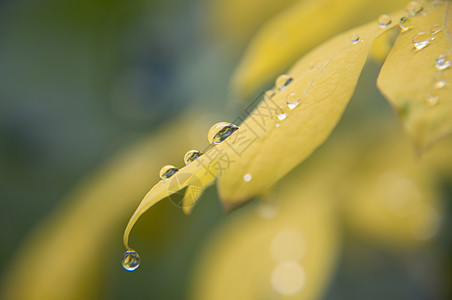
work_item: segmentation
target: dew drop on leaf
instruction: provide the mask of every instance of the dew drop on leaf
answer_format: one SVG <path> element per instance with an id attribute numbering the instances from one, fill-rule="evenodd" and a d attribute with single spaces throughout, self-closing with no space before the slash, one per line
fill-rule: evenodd
<path id="1" fill-rule="evenodd" d="M 172 176 L 176 173 L 178 172 L 178 170 L 175 166 L 171 165 L 167 165 L 163 167 L 162 167 L 159 174 L 161 179 L 164 180 L 166 180 Z"/>
<path id="2" fill-rule="evenodd" d="M 432 24 L 431 33 L 434 34 L 441 32 L 443 28 L 442 29 L 442 25 L 438 24 L 434 24 L 433 26 Z"/>
<path id="3" fill-rule="evenodd" d="M 293 79 L 290 75 L 284 74 L 282 74 L 276 79 L 275 84 L 276 88 L 280 90 L 282 90 L 290 84 L 293 80 Z"/>
<path id="4" fill-rule="evenodd" d="M 352 43 L 356 44 L 357 43 L 359 42 L 360 38 L 358 34 L 356 33 L 354 33 L 351 38 Z"/>
<path id="5" fill-rule="evenodd" d="M 435 81 L 434 88 L 436 89 L 440 89 L 446 86 L 446 84 L 447 84 L 445 80 L 441 80 L 436 82 Z"/>
<path id="6" fill-rule="evenodd" d="M 416 50 L 420 50 L 426 47 L 431 41 L 430 34 L 429 34 L 425 32 L 421 31 L 414 37 L 412 41 L 414 46 Z"/>
<path id="7" fill-rule="evenodd" d="M 435 66 L 438 71 L 441 71 L 446 69 L 450 67 L 451 63 L 451 61 L 446 58 L 448 57 L 444 54 L 441 54 L 435 61 Z"/>
<path id="8" fill-rule="evenodd" d="M 384 28 L 391 24 L 392 22 L 391 18 L 390 16 L 386 14 L 382 14 L 378 19 L 378 25 L 383 28 Z"/>
<path id="9" fill-rule="evenodd" d="M 130 272 L 135 270 L 139 267 L 140 263 L 140 258 L 137 252 L 133 250 L 129 250 L 125 252 L 122 257 L 122 265 L 125 270 Z"/>
<path id="10" fill-rule="evenodd" d="M 290 93 L 286 98 L 286 103 L 289 108 L 289 109 L 293 109 L 299 105 L 301 99 L 300 98 L 297 93 Z"/>
<path id="11" fill-rule="evenodd" d="M 444 5 L 444 0 L 433 0 L 431 3 L 432 6 L 436 8 L 442 6 L 443 3 Z"/>
<path id="12" fill-rule="evenodd" d="M 282 120 L 286 119 L 287 115 L 281 108 L 278 108 L 276 111 L 276 116 L 279 120 L 283 121 Z"/>
<path id="13" fill-rule="evenodd" d="M 270 100 L 274 95 L 275 97 L 275 92 L 272 88 L 271 90 L 267 90 L 264 94 L 264 99 L 266 100 Z"/>
<path id="14" fill-rule="evenodd" d="M 184 156 L 184 163 L 187 165 L 201 156 L 203 154 L 199 151 L 195 150 L 189 150 Z"/>
<path id="15" fill-rule="evenodd" d="M 215 124 L 209 129 L 208 134 L 208 140 L 211 145 L 215 145 L 220 143 L 230 136 L 231 135 L 237 130 L 239 129 L 239 127 L 231 123 L 225 122 L 220 122 Z"/>
<path id="16" fill-rule="evenodd" d="M 435 94 L 429 94 L 426 98 L 425 100 L 428 105 L 432 106 L 437 104 L 439 100 L 439 96 Z"/>
<path id="17" fill-rule="evenodd" d="M 411 18 L 405 16 L 401 18 L 400 21 L 399 25 L 402 31 L 403 32 L 404 32 L 412 28 L 412 22 Z"/>
<path id="18" fill-rule="evenodd" d="M 411 1 L 411 2 L 407 4 L 406 9 L 409 14 L 413 16 L 415 16 L 422 12 L 423 11 L 423 7 L 421 3 L 417 1 Z"/>

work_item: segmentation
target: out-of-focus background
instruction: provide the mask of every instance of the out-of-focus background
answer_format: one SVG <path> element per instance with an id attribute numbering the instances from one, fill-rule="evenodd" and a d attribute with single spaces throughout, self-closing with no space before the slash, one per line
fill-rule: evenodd
<path id="1" fill-rule="evenodd" d="M 210 125 L 218 121 L 231 121 L 243 114 L 244 104 L 236 104 L 229 83 L 249 40 L 267 20 L 297 1 L 149 0 L 122 1 L 118 0 L 5 0 L 0 3 L 0 295 L 12 299 L 215 299 L 210 295 L 228 295 L 228 291 L 245 289 L 242 295 L 253 295 L 254 299 L 304 298 L 300 294 L 306 286 L 315 286 L 314 297 L 329 299 L 448 299 L 451 295 L 452 240 L 447 233 L 451 226 L 451 170 L 447 168 L 426 179 L 408 167 L 405 175 L 420 183 L 418 199 L 429 213 L 420 213 L 417 223 L 410 223 L 412 235 L 406 233 L 396 213 L 379 213 L 378 209 L 342 199 L 324 205 L 334 207 L 334 221 L 320 209 L 301 206 L 291 183 L 295 178 L 309 178 L 318 164 L 325 171 L 317 177 L 336 172 L 336 156 L 348 164 L 346 173 L 357 182 L 339 186 L 337 190 L 360 188 L 354 195 L 358 199 L 373 198 L 372 188 L 367 186 L 359 170 L 368 174 L 379 168 L 368 162 L 374 159 L 392 165 L 391 161 L 408 155 L 402 150 L 389 159 L 379 154 L 393 151 L 392 142 L 401 140 L 401 123 L 374 85 L 381 62 L 368 63 L 343 121 L 323 148 L 306 162 L 306 172 L 301 165 L 279 188 L 288 200 L 274 200 L 287 224 L 277 223 L 270 228 L 246 221 L 259 215 L 262 220 L 277 218 L 274 207 L 263 207 L 256 201 L 228 215 L 224 214 L 214 186 L 206 190 L 191 216 L 186 216 L 170 201 L 164 201 L 143 216 L 132 233 L 131 244 L 141 253 L 142 265 L 133 273 L 124 272 L 119 261 L 123 253 L 122 234 L 126 224 L 142 197 L 158 180 L 158 169 L 165 164 L 183 165 L 183 153 L 192 148 L 203 150 L 207 145 L 206 133 Z M 243 240 L 252 240 L 261 231 L 284 240 L 287 226 L 307 231 L 305 240 L 313 239 L 314 251 L 326 251 L 325 255 L 312 258 L 313 264 L 299 277 L 298 266 L 288 279 L 277 275 L 293 265 L 286 264 L 268 274 L 257 271 L 254 275 L 228 269 L 224 262 L 237 260 L 211 245 L 224 243 L 231 253 L 239 246 L 234 238 L 243 235 Z M 389 193 L 399 202 L 388 207 L 411 207 L 407 194 L 412 186 L 398 172 L 379 171 L 378 180 L 369 175 L 369 182 L 400 181 Z M 267 252 L 256 240 L 255 247 L 236 256 L 246 262 Z M 265 278 L 243 287 L 220 284 L 235 276 L 245 285 L 249 277 Z M 298 223 L 305 209 L 319 214 L 319 219 Z M 282 212 L 298 210 L 301 214 L 287 217 Z M 349 132 L 357 127 L 364 127 L 359 134 Z M 282 238 L 272 229 L 285 231 Z M 320 271 L 311 278 L 310 269 Z M 376 225 L 360 226 L 367 221 Z M 341 146 L 345 139 L 350 148 Z M 427 201 L 423 197 L 427 194 L 433 198 Z"/>

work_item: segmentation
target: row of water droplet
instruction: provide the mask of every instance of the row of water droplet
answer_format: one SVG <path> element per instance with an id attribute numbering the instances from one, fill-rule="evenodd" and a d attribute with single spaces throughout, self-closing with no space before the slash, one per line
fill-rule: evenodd
<path id="1" fill-rule="evenodd" d="M 227 122 L 219 122 L 210 127 L 207 136 L 210 145 L 218 145 L 240 128 L 238 126 Z M 136 270 L 140 264 L 140 258 L 138 254 L 135 250 L 129 249 L 123 254 L 122 261 L 122 265 L 124 269 L 130 272 Z M 265 99 L 271 99 L 277 92 L 282 90 L 294 80 L 291 76 L 283 74 L 276 79 L 275 84 L 275 88 L 266 92 L 264 96 Z M 164 181 L 170 178 L 180 170 L 172 165 L 165 165 L 159 172 L 160 179 Z M 194 161 L 203 155 L 203 153 L 197 150 L 189 150 L 184 156 L 184 163 L 187 165 Z M 290 93 L 286 99 L 287 106 L 289 109 L 293 109 L 299 104 L 300 100 L 296 93 Z M 276 116 L 281 121 L 285 119 L 287 115 L 283 112 L 282 108 L 277 110 Z M 243 178 L 244 182 L 249 182 L 253 178 L 251 174 L 247 173 Z"/>
<path id="2" fill-rule="evenodd" d="M 208 136 L 209 143 L 212 145 L 216 145 L 222 142 L 238 129 L 239 127 L 233 124 L 225 122 L 220 122 L 215 124 L 209 129 Z M 136 251 L 132 249 L 128 249 L 123 255 L 122 260 L 122 265 L 125 270 L 130 272 L 135 270 L 139 267 L 140 263 L 140 259 L 139 255 Z M 180 170 L 178 168 L 172 165 L 166 165 L 162 167 L 159 173 L 160 179 L 164 181 L 168 179 L 178 172 Z M 184 156 L 184 163 L 187 165 L 194 161 L 203 155 L 203 153 L 197 150 L 189 150 Z"/>
<path id="3" fill-rule="evenodd" d="M 425 100 L 426 104 L 433 106 L 439 102 L 438 90 L 444 88 L 447 84 L 443 77 L 442 71 L 446 70 L 451 66 L 451 62 L 448 58 L 447 54 L 440 54 L 435 60 L 434 65 L 437 71 L 436 77 L 430 92 Z M 429 31 L 419 31 L 414 37 L 412 41 L 413 46 L 416 51 L 422 50 L 437 38 L 436 35 L 443 30 L 443 26 L 439 24 L 434 24 Z M 419 1 L 412 1 L 406 5 L 406 11 L 408 12 L 408 16 L 403 16 L 400 20 L 399 25 L 402 32 L 406 32 L 413 28 L 412 22 L 412 18 L 422 13 L 427 14 L 427 12 Z M 377 19 L 378 25 L 382 28 L 389 26 L 392 22 L 391 16 L 384 14 Z M 441 6 L 446 1 L 442 0 L 435 0 L 430 3 L 432 7 L 436 8 Z M 355 44 L 359 42 L 360 38 L 358 34 L 354 33 L 351 38 L 352 43 Z"/>

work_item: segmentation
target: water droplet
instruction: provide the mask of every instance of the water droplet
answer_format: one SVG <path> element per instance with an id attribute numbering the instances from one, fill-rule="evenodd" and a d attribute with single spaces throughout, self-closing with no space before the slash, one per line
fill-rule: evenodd
<path id="1" fill-rule="evenodd" d="M 430 38 L 430 34 L 429 34 L 425 32 L 419 32 L 414 38 L 412 41 L 414 46 L 417 49 L 415 50 L 420 50 L 426 47 L 434 38 L 432 39 Z"/>
<path id="2" fill-rule="evenodd" d="M 280 127 L 280 123 L 276 123 L 275 125 L 276 127 Z"/>
<path id="3" fill-rule="evenodd" d="M 432 25 L 431 29 L 431 33 L 434 34 L 441 32 L 443 28 L 442 25 L 438 24 L 433 24 L 435 25 Z"/>
<path id="4" fill-rule="evenodd" d="M 425 100 L 428 105 L 433 106 L 437 104 L 439 100 L 439 96 L 435 94 L 429 94 L 426 98 Z"/>
<path id="5" fill-rule="evenodd" d="M 434 87 L 436 89 L 440 89 L 446 86 L 447 82 L 445 80 L 442 80 L 435 82 Z"/>
<path id="6" fill-rule="evenodd" d="M 125 270 L 130 272 L 135 270 L 139 267 L 140 263 L 140 258 L 137 252 L 133 250 L 129 250 L 125 252 L 122 257 L 122 265 Z"/>
<path id="7" fill-rule="evenodd" d="M 411 1 L 411 2 L 407 4 L 406 9 L 409 14 L 413 16 L 415 16 L 419 14 L 419 13 L 423 11 L 423 7 L 421 3 L 417 1 Z"/>
<path id="8" fill-rule="evenodd" d="M 272 88 L 271 90 L 267 90 L 264 94 L 264 99 L 266 100 L 270 100 L 274 95 L 275 97 L 275 92 Z"/>
<path id="9" fill-rule="evenodd" d="M 400 21 L 399 25 L 402 31 L 403 32 L 408 30 L 412 28 L 412 22 L 411 18 L 405 16 L 401 18 Z"/>
<path id="10" fill-rule="evenodd" d="M 203 154 L 199 151 L 195 150 L 189 150 L 184 156 L 184 163 L 187 165 L 201 156 Z"/>
<path id="11" fill-rule="evenodd" d="M 352 43 L 356 44 L 357 43 L 359 42 L 360 38 L 358 34 L 356 33 L 354 33 L 351 38 Z"/>
<path id="12" fill-rule="evenodd" d="M 166 180 L 172 176 L 176 173 L 178 172 L 178 170 L 175 166 L 171 165 L 167 165 L 163 167 L 162 167 L 160 171 L 160 177 L 162 180 Z"/>
<path id="13" fill-rule="evenodd" d="M 444 2 L 444 0 L 433 0 L 431 3 L 432 6 L 436 8 L 442 6 L 442 5 Z"/>
<path id="14" fill-rule="evenodd" d="M 287 115 L 281 108 L 278 108 L 276 111 L 276 116 L 279 120 L 283 121 L 282 120 L 286 119 Z"/>
<path id="15" fill-rule="evenodd" d="M 211 145 L 215 145 L 220 143 L 230 136 L 231 135 L 237 130 L 239 129 L 239 127 L 231 123 L 225 122 L 220 122 L 215 124 L 209 129 L 208 134 L 208 140 Z"/>
<path id="16" fill-rule="evenodd" d="M 246 182 L 248 182 L 252 180 L 252 175 L 248 173 L 244 175 L 243 180 Z"/>
<path id="17" fill-rule="evenodd" d="M 275 84 L 277 89 L 282 90 L 290 84 L 293 80 L 293 79 L 290 75 L 284 74 L 282 75 L 281 75 L 276 79 Z"/>
<path id="18" fill-rule="evenodd" d="M 451 63 L 451 61 L 446 58 L 448 57 L 444 54 L 441 54 L 435 61 L 435 66 L 437 70 L 441 71 L 446 69 L 450 67 Z"/>
<path id="19" fill-rule="evenodd" d="M 385 14 L 381 15 L 378 19 L 378 23 L 380 27 L 384 28 L 391 24 L 392 22 L 391 17 L 389 15 Z"/>
<path id="20" fill-rule="evenodd" d="M 290 93 L 286 98 L 286 103 L 289 108 L 289 109 L 293 109 L 299 105 L 301 99 L 300 98 L 296 93 Z"/>

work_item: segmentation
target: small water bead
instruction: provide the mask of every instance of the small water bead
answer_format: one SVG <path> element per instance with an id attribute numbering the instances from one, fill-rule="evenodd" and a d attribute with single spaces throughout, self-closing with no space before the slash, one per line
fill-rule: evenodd
<path id="1" fill-rule="evenodd" d="M 252 179 L 252 175 L 248 173 L 244 175 L 243 180 L 246 182 L 250 182 Z"/>
<path id="2" fill-rule="evenodd" d="M 137 252 L 133 250 L 129 250 L 125 252 L 122 257 L 122 265 L 125 270 L 130 272 L 135 270 L 139 267 L 140 263 L 140 258 Z"/>
<path id="3" fill-rule="evenodd" d="M 356 44 L 357 43 L 359 42 L 360 38 L 358 34 L 356 33 L 354 33 L 351 38 L 352 43 Z"/>
<path id="4" fill-rule="evenodd" d="M 444 54 L 441 54 L 435 61 L 435 66 L 438 71 L 442 71 L 450 67 L 451 63 L 451 61 L 446 58 L 448 57 Z"/>
<path id="5" fill-rule="evenodd" d="M 413 16 L 415 16 L 422 12 L 424 8 L 423 7 L 421 3 L 417 1 L 411 1 L 411 2 L 407 4 L 406 9 L 409 14 Z"/>
<path id="6" fill-rule="evenodd" d="M 290 93 L 286 98 L 286 103 L 290 110 L 291 109 L 295 109 L 293 108 L 297 107 L 301 100 L 299 96 L 295 93 Z"/>
<path id="7" fill-rule="evenodd" d="M 432 34 L 436 34 L 442 31 L 443 28 L 442 25 L 438 24 L 434 24 L 433 26 L 432 24 L 431 32 Z"/>
<path id="8" fill-rule="evenodd" d="M 441 6 L 444 2 L 444 0 L 433 0 L 432 2 L 431 0 L 431 5 L 436 8 Z"/>
<path id="9" fill-rule="evenodd" d="M 281 112 L 282 113 L 277 114 L 277 118 L 282 121 L 282 120 L 286 119 L 287 115 L 285 113 Z"/>
<path id="10" fill-rule="evenodd" d="M 178 172 L 178 170 L 175 166 L 171 165 L 167 165 L 163 167 L 162 167 L 160 171 L 159 175 L 162 180 L 166 180 L 172 176 L 176 173 Z"/>
<path id="11" fill-rule="evenodd" d="M 433 106 L 437 104 L 439 100 L 439 96 L 435 94 L 430 94 L 426 97 L 425 101 L 428 105 Z"/>
<path id="12" fill-rule="evenodd" d="M 403 32 L 404 32 L 412 28 L 412 22 L 411 18 L 405 16 L 401 18 L 400 21 L 399 25 L 402 31 Z"/>
<path id="13" fill-rule="evenodd" d="M 189 150 L 184 156 L 184 163 L 187 165 L 195 160 L 201 156 L 203 154 L 199 151 L 195 150 Z"/>
<path id="14" fill-rule="evenodd" d="M 431 38 L 430 34 L 421 31 L 417 34 L 416 35 L 412 41 L 414 46 L 416 50 L 420 50 L 424 48 L 429 45 L 429 43 L 435 38 Z"/>
<path id="15" fill-rule="evenodd" d="M 434 87 L 436 89 L 440 89 L 445 87 L 447 83 L 445 80 L 442 80 L 435 82 Z"/>
<path id="16" fill-rule="evenodd" d="M 231 123 L 225 122 L 220 122 L 215 124 L 209 129 L 208 136 L 208 140 L 211 145 L 214 145 L 219 144 L 231 135 L 237 130 L 239 129 L 239 127 Z"/>
<path id="17" fill-rule="evenodd" d="M 386 27 L 392 23 L 391 17 L 385 13 L 378 18 L 378 23 L 381 28 L 385 28 Z"/>
<path id="18" fill-rule="evenodd" d="M 274 95 L 275 97 L 275 92 L 272 88 L 271 90 L 267 90 L 264 94 L 264 99 L 266 100 L 270 100 Z"/>
<path id="19" fill-rule="evenodd" d="M 282 90 L 290 84 L 293 80 L 293 79 L 290 75 L 284 74 L 278 77 L 275 82 L 275 85 L 277 89 Z"/>

